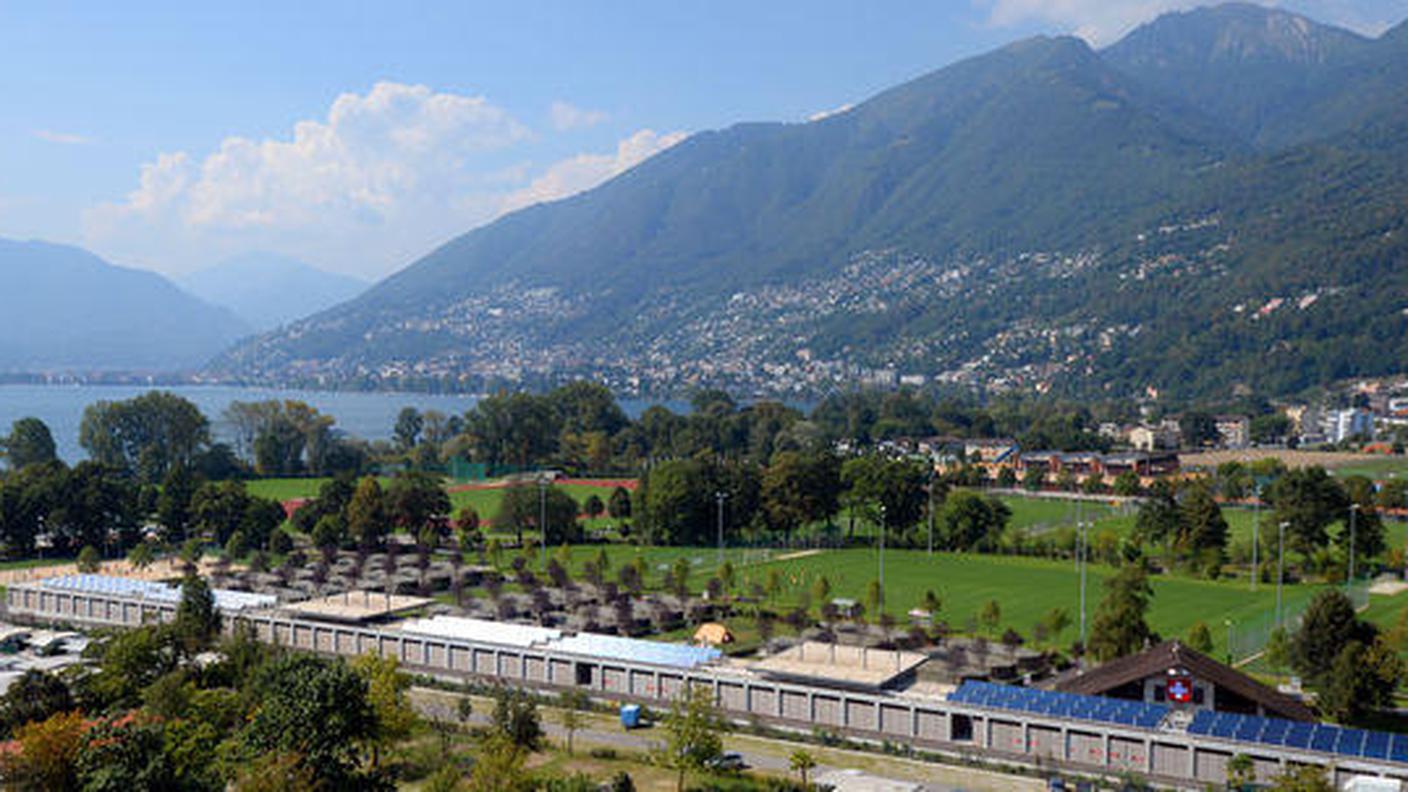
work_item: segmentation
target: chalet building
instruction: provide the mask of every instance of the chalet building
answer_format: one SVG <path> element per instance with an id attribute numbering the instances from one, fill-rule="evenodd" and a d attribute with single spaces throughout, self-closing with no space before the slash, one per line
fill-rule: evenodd
<path id="1" fill-rule="evenodd" d="M 1250 421 L 1248 417 L 1243 415 L 1218 415 L 1214 420 L 1223 447 L 1236 449 L 1249 447 L 1250 443 Z"/>
<path id="2" fill-rule="evenodd" d="M 1054 687 L 1057 691 L 1168 705 L 1192 714 L 1204 710 L 1312 722 L 1316 720 L 1314 712 L 1301 701 L 1276 690 L 1231 667 L 1189 648 L 1175 639 L 1152 647 L 1140 653 L 1113 660 L 1087 672 L 1059 678 Z"/>

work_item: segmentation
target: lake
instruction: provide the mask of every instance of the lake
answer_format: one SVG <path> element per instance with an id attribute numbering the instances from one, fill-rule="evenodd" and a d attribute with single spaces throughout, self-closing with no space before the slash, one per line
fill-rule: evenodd
<path id="1" fill-rule="evenodd" d="M 389 439 L 399 410 L 409 406 L 422 410 L 435 409 L 448 415 L 462 414 L 477 403 L 477 397 L 469 395 L 440 395 L 409 393 L 312 391 L 221 386 L 173 386 L 156 389 L 178 394 L 193 403 L 210 419 L 215 439 L 228 442 L 232 439 L 229 425 L 223 420 L 223 413 L 232 401 L 300 400 L 335 418 L 336 428 L 350 435 L 369 440 Z M 77 441 L 84 408 L 95 402 L 128 399 L 154 389 L 146 386 L 87 386 L 1 385 L 0 390 L 0 435 L 7 434 L 13 421 L 30 416 L 40 418 L 50 427 L 61 459 L 73 463 L 87 457 Z M 620 400 L 621 408 L 634 417 L 656 402 L 637 400 Z M 688 411 L 688 404 L 680 402 L 665 402 L 665 406 L 677 411 Z"/>

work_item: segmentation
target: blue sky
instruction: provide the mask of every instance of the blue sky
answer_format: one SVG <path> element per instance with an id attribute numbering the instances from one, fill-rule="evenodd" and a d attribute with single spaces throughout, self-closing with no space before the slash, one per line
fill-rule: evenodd
<path id="1" fill-rule="evenodd" d="M 434 245 L 514 208 L 587 188 L 696 131 L 752 120 L 796 121 L 855 101 L 917 75 L 1032 33 L 1078 33 L 1100 45 L 1165 9 L 1192 5 L 1178 0 L 930 0 L 926 2 L 760 2 L 266 3 L 16 3 L 0 2 L 0 236 L 47 239 L 83 245 L 119 263 L 179 274 L 251 249 L 272 249 L 328 269 L 372 278 L 399 268 Z M 1286 7 L 1369 32 L 1408 16 L 1408 0 L 1287 0 Z"/>

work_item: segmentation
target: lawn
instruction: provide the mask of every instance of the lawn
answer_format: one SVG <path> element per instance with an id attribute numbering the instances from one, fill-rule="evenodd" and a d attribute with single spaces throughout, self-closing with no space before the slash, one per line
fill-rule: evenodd
<path id="1" fill-rule="evenodd" d="M 1072 500 L 1004 494 L 997 497 L 1012 511 L 1010 527 L 1017 529 L 1032 529 L 1039 530 L 1064 525 L 1074 525 L 1078 518 L 1085 520 L 1102 520 L 1115 514 L 1116 510 L 1104 502 Z"/>
<path id="2" fill-rule="evenodd" d="M 941 618 L 954 628 L 967 631 L 989 599 L 998 601 L 1002 614 L 1000 632 L 1010 627 L 1029 637 L 1034 624 L 1053 608 L 1066 608 L 1074 622 L 1061 638 L 1066 645 L 1077 635 L 1079 612 L 1079 579 L 1072 562 L 1031 558 L 945 553 L 928 554 L 921 550 L 888 550 L 886 554 L 886 610 L 902 624 L 909 609 L 917 607 L 925 591 L 932 589 L 942 600 Z M 878 575 L 878 554 L 872 549 L 848 549 L 793 553 L 752 551 L 732 548 L 725 555 L 735 566 L 739 592 L 749 592 L 754 584 L 765 585 L 771 571 L 778 571 L 782 588 L 774 602 L 777 608 L 793 608 L 820 576 L 827 578 L 833 596 L 864 601 L 867 587 Z M 1256 622 L 1275 610 L 1275 587 L 1263 585 L 1253 594 L 1245 582 L 1206 581 L 1176 576 L 1156 576 L 1151 579 L 1154 595 L 1148 622 L 1164 637 L 1184 637 L 1195 622 L 1202 620 L 1210 627 L 1219 652 L 1226 639 L 1224 620 L 1231 619 L 1235 625 Z M 583 562 L 605 548 L 613 570 L 639 556 L 646 560 L 648 588 L 658 588 L 663 570 L 678 557 L 691 560 L 690 590 L 699 591 L 718 568 L 716 548 L 639 548 L 610 545 L 572 547 L 572 567 L 579 573 Z M 1114 570 L 1094 563 L 1088 568 L 1087 609 L 1090 620 L 1103 593 L 1102 581 Z M 1319 586 L 1295 584 L 1284 589 L 1287 611 L 1309 599 Z"/>

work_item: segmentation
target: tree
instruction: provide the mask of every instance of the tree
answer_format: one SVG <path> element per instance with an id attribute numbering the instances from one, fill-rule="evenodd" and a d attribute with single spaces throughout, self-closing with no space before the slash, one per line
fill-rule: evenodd
<path id="1" fill-rule="evenodd" d="M 540 531 L 541 527 L 542 512 L 546 510 L 547 528 L 545 541 L 550 544 L 574 543 L 581 539 L 581 527 L 578 521 L 578 506 L 575 500 L 560 488 L 549 487 L 542 493 L 537 485 L 518 484 L 506 488 L 494 523 L 496 528 L 509 528 L 515 531 L 520 547 L 524 546 L 524 533 L 529 530 Z"/>
<path id="2" fill-rule="evenodd" d="M 85 792 L 125 792 L 129 790 L 179 789 L 171 759 L 166 750 L 164 724 L 149 714 L 139 714 L 110 717 L 91 726 L 83 736 L 76 762 L 77 782 Z"/>
<path id="3" fill-rule="evenodd" d="M 1199 620 L 1190 627 L 1187 638 L 1187 645 L 1194 650 L 1206 654 L 1212 653 L 1213 643 L 1210 631 L 1206 623 Z"/>
<path id="4" fill-rule="evenodd" d="M 1034 492 L 1041 490 L 1045 484 L 1047 472 L 1045 468 L 1040 465 L 1033 464 L 1027 467 L 1024 471 L 1022 477 L 1022 484 L 1024 489 Z"/>
<path id="5" fill-rule="evenodd" d="M 407 531 L 414 537 L 424 528 L 437 526 L 450 510 L 449 497 L 440 481 L 431 475 L 418 471 L 399 473 L 388 486 L 385 498 L 386 514 L 398 528 Z"/>
<path id="6" fill-rule="evenodd" d="M 205 579 L 195 574 L 187 574 L 182 583 L 180 599 L 173 622 L 173 628 L 181 644 L 188 656 L 192 656 L 208 647 L 220 633 L 222 618 L 216 606 L 213 593 Z"/>
<path id="7" fill-rule="evenodd" d="M 524 769 L 526 751 L 511 740 L 499 733 L 493 733 L 481 743 L 476 760 L 465 788 L 469 792 L 527 792 L 534 788 Z"/>
<path id="8" fill-rule="evenodd" d="M 67 684 L 58 676 L 41 670 L 31 669 L 26 671 L 13 681 L 0 700 L 0 727 L 4 734 L 12 734 L 28 723 L 46 720 L 55 714 L 75 709 L 73 696 Z"/>
<path id="9" fill-rule="evenodd" d="M 721 724 L 714 710 L 711 693 L 706 687 L 691 685 L 672 702 L 670 713 L 665 720 L 666 740 L 662 753 L 661 764 L 677 772 L 677 790 L 683 792 L 687 773 L 704 771 L 722 753 Z"/>
<path id="10" fill-rule="evenodd" d="M 1293 666 L 1311 685 L 1322 686 L 1341 651 L 1350 643 L 1357 641 L 1363 646 L 1373 641 L 1374 631 L 1373 626 L 1357 620 L 1353 605 L 1346 595 L 1336 589 L 1324 589 L 1315 595 L 1303 615 L 1300 628 L 1292 635 L 1290 642 L 1290 659 Z"/>
<path id="11" fill-rule="evenodd" d="M 13 422 L 10 433 L 0 443 L 11 470 L 22 470 L 33 465 L 41 465 L 57 460 L 56 447 L 48 426 L 40 419 L 33 417 L 24 417 Z"/>
<path id="12" fill-rule="evenodd" d="M 1137 564 L 1126 564 L 1118 573 L 1105 581 L 1106 593 L 1095 612 L 1087 648 L 1099 662 L 1104 662 L 1139 651 L 1154 636 L 1145 619 L 1153 593 L 1143 567 Z"/>
<path id="13" fill-rule="evenodd" d="M 159 482 L 175 466 L 194 466 L 197 455 L 210 443 L 209 422 L 192 402 L 169 392 L 152 391 L 134 398 L 119 402 L 99 401 L 86 408 L 80 426 L 79 442 L 93 461 L 126 471 L 149 483 Z"/>
<path id="14" fill-rule="evenodd" d="M 979 615 L 979 622 L 990 632 L 994 634 L 1001 621 L 1001 605 L 996 599 L 985 602 Z"/>
<path id="15" fill-rule="evenodd" d="M 798 452 L 785 451 L 776 454 L 764 472 L 761 483 L 761 494 L 764 512 L 770 527 L 787 533 L 813 522 L 830 519 L 838 510 L 837 494 L 840 489 L 840 462 L 830 454 L 805 455 Z"/>
<path id="16" fill-rule="evenodd" d="M 534 752 L 539 751 L 544 736 L 538 711 L 536 705 L 523 690 L 500 688 L 495 694 L 495 706 L 491 718 L 492 728 L 495 733 L 517 748 L 525 751 Z"/>
<path id="17" fill-rule="evenodd" d="M 1216 443 L 1220 437 L 1216 421 L 1209 413 L 1193 411 L 1184 414 L 1179 420 L 1179 425 L 1182 442 L 1185 447 L 1197 448 Z"/>
<path id="18" fill-rule="evenodd" d="M 961 552 L 988 552 L 996 549 L 1011 515 L 1010 509 L 996 498 L 986 497 L 968 490 L 961 490 L 951 494 L 944 504 L 942 516 L 942 541 L 945 548 Z"/>
<path id="19" fill-rule="evenodd" d="M 420 412 L 414 407 L 408 406 L 401 409 L 397 416 L 393 431 L 393 438 L 401 451 L 407 452 L 414 448 L 418 445 L 425 421 Z"/>
<path id="20" fill-rule="evenodd" d="M 410 703 L 407 693 L 411 686 L 411 678 L 400 671 L 399 661 L 395 658 L 368 653 L 360 656 L 352 661 L 351 666 L 367 685 L 367 700 L 371 707 L 374 723 L 368 742 L 372 749 L 372 767 L 379 766 L 381 748 L 394 744 L 408 736 L 416 722 L 417 716 Z"/>
<path id="21" fill-rule="evenodd" d="M 1251 756 L 1239 753 L 1229 759 L 1226 768 L 1228 789 L 1241 790 L 1256 782 L 1255 763 Z"/>
<path id="22" fill-rule="evenodd" d="M 1180 531 L 1179 544 L 1185 551 L 1196 554 L 1205 550 L 1213 550 L 1221 554 L 1227 543 L 1228 525 L 1209 487 L 1202 483 L 1197 483 L 1188 488 L 1180 505 Z"/>
<path id="23" fill-rule="evenodd" d="M 1327 527 L 1347 516 L 1349 500 L 1342 486 L 1319 466 L 1290 470 L 1272 483 L 1264 495 L 1273 507 L 1273 519 L 1276 523 L 1287 522 L 1287 539 L 1295 550 L 1306 556 L 1326 545 L 1328 540 Z"/>
<path id="24" fill-rule="evenodd" d="M 589 518 L 594 519 L 599 518 L 605 510 L 605 505 L 601 499 L 597 494 L 593 493 L 588 496 L 584 502 L 583 509 Z"/>
<path id="25" fill-rule="evenodd" d="M 1394 693 L 1404 676 L 1403 664 L 1396 652 L 1380 638 L 1369 647 L 1357 640 L 1349 641 L 1337 654 L 1319 700 L 1320 707 L 1335 719 L 1343 723 L 1356 723 L 1372 710 L 1393 704 Z"/>
<path id="26" fill-rule="evenodd" d="M 352 541 L 362 548 L 370 549 L 380 545 L 388 526 L 385 499 L 380 485 L 374 476 L 366 476 L 359 481 L 353 494 L 346 507 L 346 525 Z"/>
<path id="27" fill-rule="evenodd" d="M 76 565 L 78 571 L 82 573 L 89 574 L 97 573 L 101 569 L 102 559 L 101 555 L 97 549 L 91 545 L 85 545 L 79 553 L 77 558 Z"/>
<path id="28" fill-rule="evenodd" d="M 89 727 L 81 712 L 73 711 L 56 714 L 43 721 L 33 722 L 19 729 L 15 737 L 19 747 L 17 756 L 12 757 L 7 768 L 7 781 L 20 781 L 23 788 L 39 790 L 71 790 L 77 788 L 77 761 L 83 738 Z"/>
<path id="29" fill-rule="evenodd" d="M 1302 765 L 1290 764 L 1284 772 L 1274 778 L 1269 788 L 1270 792 L 1336 792 L 1336 788 L 1328 779 L 1324 768 L 1313 765 Z"/>
<path id="30" fill-rule="evenodd" d="M 616 486 L 609 497 L 607 506 L 608 514 L 612 519 L 627 519 L 631 517 L 632 509 L 631 495 L 629 490 L 622 486 Z"/>
<path id="31" fill-rule="evenodd" d="M 1152 487 L 1148 498 L 1141 504 L 1135 523 L 1135 533 L 1140 541 L 1163 544 L 1170 544 L 1176 541 L 1182 529 L 1182 515 L 1173 485 L 1166 480 L 1158 480 Z"/>
<path id="32" fill-rule="evenodd" d="M 172 468 L 163 479 L 160 493 L 157 499 L 157 519 L 164 529 L 164 536 L 170 543 L 180 543 L 188 537 L 195 521 L 193 502 L 202 484 L 201 480 L 187 466 L 181 465 Z"/>
<path id="33" fill-rule="evenodd" d="M 304 654 L 293 654 L 268 664 L 256 676 L 254 687 L 262 701 L 241 736 L 245 747 L 255 756 L 266 753 L 292 753 L 317 782 L 344 789 L 356 768 L 359 746 L 374 736 L 376 727 L 375 714 L 369 701 L 367 682 L 340 660 L 331 661 Z"/>
<path id="34" fill-rule="evenodd" d="M 801 786 L 805 789 L 809 788 L 809 774 L 817 765 L 816 759 L 806 750 L 800 748 L 793 751 L 789 757 L 789 766 L 791 770 L 799 774 Z"/>
<path id="35" fill-rule="evenodd" d="M 1125 470 L 1115 477 L 1112 487 L 1114 494 L 1124 497 L 1132 497 L 1138 495 L 1142 486 L 1140 478 L 1138 474 L 1132 470 Z"/>
<path id="36" fill-rule="evenodd" d="M 573 755 L 573 741 L 575 732 L 583 726 L 582 710 L 586 708 L 588 703 L 584 694 L 579 691 L 569 691 L 563 693 L 560 700 L 561 714 L 561 725 L 567 736 L 566 748 L 569 756 Z"/>

